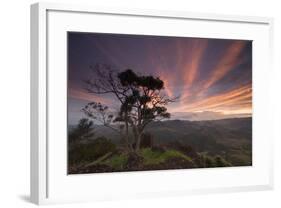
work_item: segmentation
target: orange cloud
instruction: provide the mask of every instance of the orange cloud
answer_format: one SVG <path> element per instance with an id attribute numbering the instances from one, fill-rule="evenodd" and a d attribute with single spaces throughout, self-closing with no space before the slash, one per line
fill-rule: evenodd
<path id="1" fill-rule="evenodd" d="M 251 112 L 252 106 L 252 90 L 251 83 L 247 85 L 243 86 L 218 95 L 216 95 L 198 100 L 191 103 L 182 104 L 179 108 L 170 109 L 172 110 L 170 111 L 176 112 L 176 111 L 180 112 L 183 111 L 187 112 L 202 111 L 207 111 L 211 110 L 216 111 L 225 111 L 236 110 L 240 109 L 240 110 L 244 109 L 244 111 Z"/>
<path id="2" fill-rule="evenodd" d="M 221 79 L 228 73 L 236 66 L 240 63 L 241 59 L 239 59 L 239 56 L 241 52 L 244 48 L 246 44 L 246 42 L 244 41 L 234 41 L 228 48 L 225 53 L 225 54 L 221 59 L 213 70 L 213 72 L 208 80 L 206 80 L 202 87 L 201 91 L 200 89 L 200 94 L 205 91 L 215 83 L 219 80 Z"/>
<path id="3" fill-rule="evenodd" d="M 189 90 L 194 82 L 194 81 L 198 75 L 199 68 L 205 51 L 208 45 L 208 40 L 206 39 L 195 39 L 187 44 L 184 45 L 181 41 L 177 41 L 177 53 L 178 57 L 177 62 L 177 67 L 182 69 L 181 71 L 182 75 L 181 77 L 183 82 L 184 82 L 185 87 L 182 89 L 181 94 L 181 103 L 185 100 L 191 95 Z M 179 80 L 176 81 L 179 82 Z"/>
<path id="4" fill-rule="evenodd" d="M 110 100 L 103 97 L 88 93 L 86 91 L 78 90 L 73 88 L 69 88 L 68 95 L 71 98 L 82 100 L 89 102 L 94 102 L 92 101 L 99 102 L 104 104 L 108 104 L 113 103 Z"/>
<path id="5" fill-rule="evenodd" d="M 175 93 L 175 88 L 179 83 L 183 81 L 185 85 L 184 89 L 182 89 L 182 92 L 177 92 L 181 94 L 181 98 L 187 98 L 190 94 L 189 89 L 193 83 L 198 74 L 200 63 L 202 60 L 203 55 L 208 45 L 208 39 L 195 39 L 187 44 L 179 40 L 178 40 L 176 45 L 177 49 L 176 51 L 177 55 L 177 60 L 175 60 L 175 68 L 180 68 L 182 73 L 181 80 L 177 76 L 177 74 L 173 73 L 173 69 L 168 68 L 166 61 L 161 52 L 158 53 L 157 60 L 154 59 L 152 54 L 148 56 L 149 60 L 156 69 L 156 74 L 160 76 L 160 78 L 164 81 L 165 85 L 165 91 L 169 97 L 175 97 L 179 95 Z M 149 51 L 155 51 L 157 48 L 157 46 L 149 45 Z"/>
<path id="6" fill-rule="evenodd" d="M 160 79 L 164 82 L 164 89 L 167 94 L 170 98 L 174 96 L 173 93 L 172 87 L 168 77 L 163 73 L 160 75 Z"/>
<path id="7" fill-rule="evenodd" d="M 199 68 L 200 63 L 205 50 L 206 50 L 208 43 L 209 42 L 205 39 L 197 39 L 192 42 L 191 51 L 191 56 L 190 60 L 186 63 L 185 64 L 183 73 L 185 84 L 188 84 L 186 85 L 191 86 L 197 75 Z"/>

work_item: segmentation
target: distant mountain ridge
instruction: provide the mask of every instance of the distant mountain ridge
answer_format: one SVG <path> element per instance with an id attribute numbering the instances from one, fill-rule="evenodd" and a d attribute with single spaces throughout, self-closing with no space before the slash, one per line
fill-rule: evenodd
<path id="1" fill-rule="evenodd" d="M 249 113 L 231 114 L 226 114 L 219 112 L 207 111 L 204 111 L 200 112 L 175 112 L 171 114 L 171 119 L 176 120 L 182 120 L 197 121 L 216 120 L 226 119 L 239 118 L 244 118 L 253 116 Z"/>
<path id="2" fill-rule="evenodd" d="M 169 145 L 175 142 L 190 146 L 198 152 L 205 152 L 211 155 L 222 155 L 235 165 L 251 165 L 252 151 L 252 117 L 248 117 L 246 118 L 232 118 L 216 120 L 199 121 L 177 120 L 170 120 L 154 122 L 150 123 L 145 130 L 145 132 L 151 134 L 153 139 L 153 143 L 157 145 Z M 95 135 L 92 139 L 103 136 L 111 140 L 115 143 L 120 143 L 120 135 L 107 127 L 95 125 Z"/>
<path id="3" fill-rule="evenodd" d="M 151 133 L 153 137 L 157 143 L 167 143 L 172 142 L 176 140 L 180 141 L 184 143 L 195 143 L 199 141 L 209 143 L 206 141 L 237 140 L 245 140 L 249 141 L 252 137 L 252 117 L 246 118 L 236 118 L 216 120 L 200 121 L 174 120 L 170 120 L 154 122 L 150 123 L 147 127 L 145 131 Z M 95 127 L 96 137 L 100 136 L 104 136 L 116 142 L 120 141 L 120 136 L 110 128 L 98 125 Z"/>
<path id="4" fill-rule="evenodd" d="M 186 136 L 190 137 L 195 134 L 196 137 L 200 136 L 203 137 L 213 137 L 215 136 L 219 139 L 251 139 L 252 133 L 252 117 L 248 117 L 244 118 L 232 118 L 213 120 L 196 121 L 182 120 L 170 120 L 153 122 L 148 125 L 145 132 L 149 132 L 160 142 L 165 142 L 166 140 L 179 139 L 183 139 L 182 137 Z M 96 125 L 95 128 L 96 136 L 104 136 L 110 138 L 108 139 L 117 140 L 119 136 L 118 134 L 109 128 L 101 125 Z M 69 130 L 73 129 L 76 126 L 72 125 L 69 125 Z"/>
<path id="5" fill-rule="evenodd" d="M 211 143 L 214 144 L 222 144 L 227 142 L 225 141 L 251 141 L 252 137 L 252 118 L 236 118 L 232 119 L 225 119 L 209 121 L 193 121 L 173 120 L 162 122 L 155 122 L 149 125 L 146 132 L 150 132 L 153 135 L 157 142 L 162 143 L 167 143 L 172 142 L 176 140 L 181 142 L 185 144 L 190 144 L 195 146 L 199 149 L 204 150 L 210 150 L 212 147 Z M 209 143 L 209 147 L 207 146 Z"/>

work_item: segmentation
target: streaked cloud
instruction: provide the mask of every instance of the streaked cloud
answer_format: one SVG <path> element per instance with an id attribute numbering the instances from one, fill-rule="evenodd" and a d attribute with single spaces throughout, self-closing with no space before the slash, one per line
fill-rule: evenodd
<path id="1" fill-rule="evenodd" d="M 201 99 L 198 99 L 190 103 L 188 101 L 180 106 L 179 108 L 171 108 L 170 110 L 174 112 L 184 112 L 182 111 L 188 112 L 209 111 L 213 110 L 214 111 L 226 111 L 230 108 L 234 109 L 237 108 L 249 108 L 249 112 L 250 114 L 252 99 L 252 89 L 251 84 L 247 84 L 247 85 L 239 87 L 235 89 L 216 95 L 215 95 Z"/>
<path id="2" fill-rule="evenodd" d="M 207 111 L 203 111 L 201 112 L 177 112 L 172 114 L 172 119 L 187 120 L 193 121 L 208 120 L 215 120 L 231 118 L 238 118 L 249 117 L 252 115 L 249 113 L 242 113 L 226 114 L 223 112 Z"/>
<path id="3" fill-rule="evenodd" d="M 88 93 L 86 90 L 74 88 L 69 87 L 68 92 L 69 99 L 70 98 L 72 98 L 89 102 L 94 102 L 92 101 L 99 102 L 109 105 L 108 104 L 112 103 L 112 101 L 111 99 L 100 96 L 93 94 Z"/>
<path id="4" fill-rule="evenodd" d="M 212 71 L 209 79 L 205 80 L 202 87 L 200 91 L 200 93 L 204 92 L 214 84 L 221 79 L 228 73 L 232 70 L 240 63 L 241 63 L 241 57 L 239 60 L 239 56 L 247 43 L 244 41 L 233 41 L 233 43 L 226 49 L 225 53 L 218 62 L 216 66 Z"/>
<path id="5" fill-rule="evenodd" d="M 69 46 L 69 76 L 71 81 L 68 94 L 74 107 L 75 99 L 87 102 L 95 101 L 103 103 L 107 105 L 112 109 L 118 110 L 118 104 L 113 96 L 90 94 L 80 87 L 81 79 L 89 76 L 89 63 L 99 62 L 120 67 L 120 70 L 130 68 L 142 74 L 153 75 L 161 78 L 164 82 L 164 93 L 170 97 L 175 97 L 180 96 L 179 102 L 173 103 L 168 106 L 169 111 L 174 116 L 185 119 L 190 119 L 223 118 L 239 116 L 249 116 L 252 112 L 252 48 L 251 41 L 195 38 L 142 36 L 134 35 L 126 35 L 79 33 L 72 33 L 73 39 Z"/>
<path id="6" fill-rule="evenodd" d="M 193 83 L 198 73 L 200 64 L 202 59 L 202 57 L 208 45 L 208 40 L 206 39 L 194 39 L 196 40 L 192 41 L 189 58 L 184 65 L 183 70 L 183 74 L 184 80 L 186 85 L 191 86 Z"/>

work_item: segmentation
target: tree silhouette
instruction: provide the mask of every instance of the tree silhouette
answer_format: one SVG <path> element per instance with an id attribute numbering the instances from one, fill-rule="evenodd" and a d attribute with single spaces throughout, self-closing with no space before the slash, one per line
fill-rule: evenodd
<path id="1" fill-rule="evenodd" d="M 141 137 L 146 126 L 153 121 L 155 121 L 169 118 L 170 114 L 165 106 L 172 102 L 176 101 L 177 98 L 170 99 L 163 93 L 164 87 L 164 82 L 159 77 L 145 76 L 136 73 L 131 69 L 120 72 L 113 70 L 111 66 L 98 64 L 91 68 L 94 76 L 86 81 L 87 86 L 86 88 L 89 93 L 100 94 L 113 94 L 120 103 L 118 114 L 114 115 L 108 112 L 108 107 L 99 103 L 93 102 L 89 103 L 82 109 L 85 114 L 91 118 L 98 120 L 104 125 L 118 132 L 122 135 L 124 135 L 124 139 L 127 147 L 132 150 L 138 151 L 140 147 Z M 132 129 L 134 140 L 132 142 L 129 138 L 129 129 Z M 111 124 L 118 122 L 120 124 L 118 129 Z"/>
<path id="2" fill-rule="evenodd" d="M 86 139 L 94 136 L 95 132 L 94 134 L 93 122 L 86 118 L 81 118 L 76 128 L 71 131 L 69 135 L 69 140 L 70 144 L 77 143 L 77 142 L 83 140 L 81 139 Z"/>

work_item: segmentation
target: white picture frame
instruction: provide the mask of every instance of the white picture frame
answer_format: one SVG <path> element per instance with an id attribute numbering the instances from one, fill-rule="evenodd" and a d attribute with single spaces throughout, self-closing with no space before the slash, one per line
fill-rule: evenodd
<path id="1" fill-rule="evenodd" d="M 273 139 L 271 133 L 272 113 L 270 92 L 270 74 L 272 58 L 272 34 L 273 18 L 234 16 L 185 12 L 107 8 L 99 8 L 94 6 L 45 3 L 39 3 L 31 5 L 31 202 L 41 204 L 91 201 L 177 195 L 204 193 L 262 190 L 273 189 Z M 197 37 L 198 35 L 206 37 L 251 39 L 255 42 L 253 66 L 253 80 L 254 104 L 253 120 L 253 167 L 236 167 L 202 170 L 204 169 L 135 172 L 123 173 L 92 174 L 75 176 L 67 175 L 65 169 L 66 165 L 65 154 L 59 151 L 64 152 L 66 138 L 59 140 L 54 147 L 54 134 L 65 135 L 65 129 L 57 131 L 56 126 L 63 126 L 65 121 L 66 85 L 66 61 L 65 57 L 66 45 L 64 33 L 72 29 L 79 31 L 89 31 L 143 34 L 159 34 Z M 198 26 L 198 30 L 183 32 L 180 28 L 180 24 L 194 24 L 194 20 Z M 172 22 L 174 27 L 172 32 L 165 29 L 165 21 Z M 52 102 L 55 98 L 58 103 L 58 109 L 53 109 Z M 97 20 L 99 27 L 93 30 L 92 25 Z M 133 25 L 126 31 L 127 25 L 126 21 Z M 152 27 L 156 21 L 160 28 Z M 145 22 L 147 29 L 143 28 L 141 22 Z M 140 26 L 133 27 L 134 20 Z M 53 72 L 54 68 L 58 69 L 55 77 Z M 109 27 L 103 27 L 102 24 L 108 24 Z M 101 187 L 105 181 L 106 188 Z M 120 27 L 113 27 L 118 23 Z M 161 184 L 166 181 L 165 187 Z M 227 29 L 222 30 L 221 25 Z M 54 121 L 54 113 L 57 117 Z M 181 182 L 185 179 L 186 183 Z M 233 30 L 237 26 L 237 30 Z"/>

